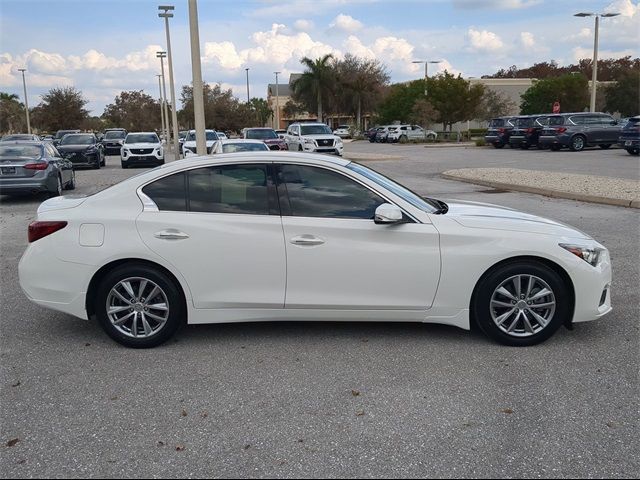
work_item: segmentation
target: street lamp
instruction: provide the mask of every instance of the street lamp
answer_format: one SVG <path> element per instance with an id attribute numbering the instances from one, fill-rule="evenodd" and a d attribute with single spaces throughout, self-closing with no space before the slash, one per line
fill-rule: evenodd
<path id="1" fill-rule="evenodd" d="M 276 129 L 280 129 L 279 112 L 279 102 L 278 79 L 278 75 L 282 72 L 278 71 L 274 72 L 276 81 L 276 116 L 275 114 L 276 122 Z"/>
<path id="2" fill-rule="evenodd" d="M 194 114 L 194 122 L 196 137 L 196 153 L 204 156 L 207 152 L 206 142 L 204 105 L 203 94 L 203 87 L 200 52 L 199 35 L 197 5 L 197 0 L 189 0 L 189 14 L 190 34 L 193 90 Z"/>
<path id="3" fill-rule="evenodd" d="M 247 104 L 251 103 L 250 102 L 249 85 L 249 73 L 248 75 L 249 68 L 245 68 L 246 73 L 246 77 L 247 95 Z"/>
<path id="4" fill-rule="evenodd" d="M 428 65 L 429 63 L 434 64 L 442 63 L 444 61 L 440 60 L 434 61 L 427 60 L 425 61 L 412 61 L 412 63 L 416 64 L 420 64 L 424 63 L 425 65 L 425 95 L 426 97 L 428 93 L 427 90 L 428 70 Z"/>
<path id="5" fill-rule="evenodd" d="M 173 140 L 174 144 L 175 159 L 180 159 L 178 128 L 176 107 L 175 90 L 173 71 L 171 46 L 169 28 L 169 18 L 173 18 L 173 13 L 168 13 L 176 7 L 169 5 L 162 5 L 157 8 L 163 11 L 163 13 L 158 13 L 159 18 L 164 18 L 165 22 L 166 37 L 167 41 L 168 63 L 170 86 L 172 113 Z"/>
<path id="6" fill-rule="evenodd" d="M 165 130 L 164 132 L 167 149 L 170 153 L 172 151 L 169 134 L 170 128 L 169 116 L 168 111 L 168 103 L 167 98 L 165 77 L 164 70 L 164 59 L 168 53 L 161 51 L 156 53 L 156 57 L 160 58 L 161 66 L 162 87 L 164 94 L 163 106 L 164 110 L 164 119 Z"/>
<path id="7" fill-rule="evenodd" d="M 595 22 L 594 49 L 592 71 L 592 83 L 591 92 L 590 111 L 595 113 L 595 111 L 597 80 L 597 71 L 598 49 L 599 17 L 606 18 L 618 16 L 621 13 L 605 13 L 601 14 L 589 12 L 581 12 L 573 15 L 577 17 L 595 17 Z"/>
<path id="8" fill-rule="evenodd" d="M 162 89 L 161 82 L 162 76 L 163 75 L 160 74 L 156 75 L 158 77 L 159 87 L 159 93 L 160 97 L 159 97 L 161 117 L 161 135 L 165 135 L 166 137 L 165 121 L 164 108 L 164 103 L 162 93 Z"/>
<path id="9" fill-rule="evenodd" d="M 25 107 L 26 112 L 27 132 L 29 134 L 31 134 L 29 111 L 26 85 L 25 74 L 26 69 L 22 68 L 23 69 L 17 69 L 22 73 L 23 85 L 24 89 Z"/>

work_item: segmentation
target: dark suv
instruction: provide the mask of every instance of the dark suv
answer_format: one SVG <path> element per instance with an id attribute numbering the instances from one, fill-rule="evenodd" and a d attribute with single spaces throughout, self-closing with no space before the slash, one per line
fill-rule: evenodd
<path id="1" fill-rule="evenodd" d="M 612 116 L 601 113 L 568 113 L 549 116 L 547 124 L 541 132 L 539 144 L 555 150 L 566 147 L 573 151 L 582 151 L 585 147 L 599 145 L 603 150 L 618 142 L 621 127 Z"/>
<path id="2" fill-rule="evenodd" d="M 532 146 L 537 146 L 540 134 L 544 126 L 547 116 L 535 115 L 517 117 L 510 122 L 514 124 L 514 128 L 510 131 L 509 141 L 510 147 L 515 148 L 527 149 Z"/>
<path id="3" fill-rule="evenodd" d="M 627 150 L 628 153 L 636 156 L 640 154 L 640 116 L 636 116 L 628 119 L 627 123 L 623 125 L 618 141 L 619 145 Z"/>
<path id="4" fill-rule="evenodd" d="M 485 138 L 485 142 L 492 145 L 496 148 L 503 148 L 509 141 L 511 131 L 514 127 L 512 120 L 517 117 L 508 116 L 510 117 L 501 117 L 492 119 L 489 124 Z"/>

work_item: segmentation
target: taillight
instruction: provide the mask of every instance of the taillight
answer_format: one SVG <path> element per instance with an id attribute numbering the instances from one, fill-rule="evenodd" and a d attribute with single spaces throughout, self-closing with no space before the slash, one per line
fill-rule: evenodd
<path id="1" fill-rule="evenodd" d="M 555 130 L 558 133 L 563 133 L 568 129 L 565 127 L 556 127 Z"/>
<path id="2" fill-rule="evenodd" d="M 526 131 L 529 134 L 533 134 L 535 132 L 535 128 L 527 128 Z"/>
<path id="3" fill-rule="evenodd" d="M 65 221 L 35 221 L 30 224 L 28 228 L 28 242 L 31 243 L 66 227 L 68 223 Z"/>
<path id="4" fill-rule="evenodd" d="M 504 128 L 499 128 L 498 131 L 500 133 L 505 133 L 506 129 Z"/>
<path id="5" fill-rule="evenodd" d="M 40 162 L 38 163 L 32 163 L 24 165 L 23 168 L 33 170 L 46 170 L 48 166 L 48 163 L 44 162 Z"/>

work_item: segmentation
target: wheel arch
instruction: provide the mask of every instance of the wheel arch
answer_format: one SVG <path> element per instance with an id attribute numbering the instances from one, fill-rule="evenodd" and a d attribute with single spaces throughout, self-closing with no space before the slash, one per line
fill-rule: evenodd
<path id="1" fill-rule="evenodd" d="M 569 274 L 562 266 L 555 262 L 546 258 L 537 256 L 524 256 L 517 256 L 504 259 L 490 266 L 478 279 L 474 286 L 469 305 L 470 321 L 470 325 L 475 325 L 474 310 L 473 306 L 475 301 L 476 294 L 481 284 L 488 275 L 498 268 L 509 264 L 522 262 L 527 263 L 539 263 L 549 268 L 555 272 L 560 276 L 567 287 L 569 293 L 571 305 L 570 306 L 570 315 L 568 315 L 565 325 L 569 329 L 571 326 L 575 310 L 575 288 L 572 280 Z"/>
<path id="2" fill-rule="evenodd" d="M 137 258 L 125 258 L 111 261 L 103 266 L 95 272 L 88 285 L 85 302 L 85 306 L 87 313 L 87 317 L 90 318 L 95 314 L 95 299 L 97 290 L 103 278 L 113 269 L 126 264 L 135 264 L 142 265 L 154 268 L 166 275 L 173 281 L 182 299 L 185 309 L 185 314 L 188 315 L 188 304 L 185 291 L 179 279 L 169 270 L 165 267 L 153 261 Z"/>

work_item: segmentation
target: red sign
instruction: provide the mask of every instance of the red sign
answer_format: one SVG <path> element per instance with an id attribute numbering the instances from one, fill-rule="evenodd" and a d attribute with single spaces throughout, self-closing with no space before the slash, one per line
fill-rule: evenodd
<path id="1" fill-rule="evenodd" d="M 560 113 L 560 103 L 556 101 L 553 105 L 553 113 L 555 114 Z"/>

